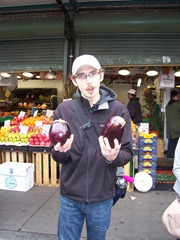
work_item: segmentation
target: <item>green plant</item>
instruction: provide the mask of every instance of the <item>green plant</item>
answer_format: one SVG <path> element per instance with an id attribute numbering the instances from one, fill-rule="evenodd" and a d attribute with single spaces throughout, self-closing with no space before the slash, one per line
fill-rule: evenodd
<path id="1" fill-rule="evenodd" d="M 65 79 L 64 80 L 64 87 L 62 93 L 62 98 L 65 99 L 71 98 L 75 98 L 76 86 L 75 87 L 70 78 L 70 77 Z"/>
<path id="2" fill-rule="evenodd" d="M 159 106 L 156 100 L 156 96 L 153 94 L 152 90 L 148 89 L 145 89 L 144 93 L 144 97 L 143 101 L 146 103 L 142 106 L 148 110 L 149 118 L 150 118 L 149 125 L 149 129 L 150 131 L 154 131 L 158 132 L 159 137 L 162 137 L 162 133 L 161 120 L 159 114 Z"/>

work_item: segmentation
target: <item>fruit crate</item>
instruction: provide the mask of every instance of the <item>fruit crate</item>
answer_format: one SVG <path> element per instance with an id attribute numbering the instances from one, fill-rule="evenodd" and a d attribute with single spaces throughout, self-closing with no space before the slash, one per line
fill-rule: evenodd
<path id="1" fill-rule="evenodd" d="M 157 148 L 157 140 L 158 140 L 157 136 L 153 136 L 152 138 L 147 138 L 143 136 L 139 136 L 139 146 L 141 147 L 148 146 Z"/>
<path id="2" fill-rule="evenodd" d="M 46 153 L 50 152 L 50 148 L 48 147 L 43 146 L 39 146 L 29 145 L 29 151 L 32 152 L 39 152 Z"/>
<path id="3" fill-rule="evenodd" d="M 35 182 L 35 185 L 44 186 L 59 186 L 60 183 L 59 178 L 59 174 L 61 165 L 55 162 L 52 157 L 50 152 L 41 152 L 39 148 L 35 149 L 33 150 L 37 150 L 37 152 L 33 151 L 32 153 L 31 151 L 32 157 L 32 163 L 34 163 L 35 169 L 35 174 L 34 178 Z"/>
<path id="4" fill-rule="evenodd" d="M 151 146 L 142 146 L 141 148 L 140 146 L 139 153 L 142 154 L 151 154 L 156 155 L 157 153 L 157 147 Z"/>
<path id="5" fill-rule="evenodd" d="M 156 167 L 157 167 L 156 163 L 152 161 L 142 161 L 144 162 L 140 162 L 139 165 L 138 169 L 141 170 L 145 169 L 154 170 L 156 171 Z"/>
<path id="6" fill-rule="evenodd" d="M 1 145 L 0 147 L 1 151 L 1 155 L 0 153 L 1 159 L 0 163 L 7 162 L 18 162 L 31 163 L 32 161 L 31 155 L 28 150 L 28 146 L 22 146 L 8 145 L 3 146 Z"/>

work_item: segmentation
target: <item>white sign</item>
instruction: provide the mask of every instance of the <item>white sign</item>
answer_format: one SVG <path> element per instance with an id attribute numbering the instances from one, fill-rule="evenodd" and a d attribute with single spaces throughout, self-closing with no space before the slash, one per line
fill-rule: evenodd
<path id="1" fill-rule="evenodd" d="M 160 77 L 160 81 L 159 88 L 174 88 L 175 84 L 175 80 L 174 71 L 172 70 L 170 70 L 168 75 L 164 74 L 162 74 L 162 70 L 161 69 Z"/>
<path id="2" fill-rule="evenodd" d="M 149 131 L 149 123 L 140 123 L 140 126 L 138 128 L 139 133 L 147 133 L 148 135 Z"/>

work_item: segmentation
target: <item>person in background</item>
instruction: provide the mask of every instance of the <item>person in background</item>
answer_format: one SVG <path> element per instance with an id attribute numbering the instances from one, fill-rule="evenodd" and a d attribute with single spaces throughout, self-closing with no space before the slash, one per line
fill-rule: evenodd
<path id="1" fill-rule="evenodd" d="M 180 204 L 180 139 L 179 137 L 178 141 L 175 151 L 175 156 L 173 166 L 173 172 L 176 178 L 176 181 L 174 185 L 174 189 L 177 194 L 177 199 L 179 202 Z M 177 240 L 180 240 L 178 237 Z M 179 220 L 180 222 L 180 219 Z"/>
<path id="2" fill-rule="evenodd" d="M 167 158 L 174 158 L 174 154 L 175 150 L 180 134 L 180 109 L 179 94 L 177 91 L 173 90 L 172 92 L 171 90 L 171 96 L 170 100 L 166 106 L 166 132 L 168 140 L 167 154 Z"/>
<path id="3" fill-rule="evenodd" d="M 55 111 L 54 115 L 54 119 L 62 119 L 68 122 L 72 135 L 62 146 L 58 143 L 50 148 L 53 159 L 57 162 L 62 164 L 60 178 L 60 208 L 58 226 L 58 240 L 79 240 L 81 236 L 84 220 L 86 221 L 87 235 L 87 240 L 105 240 L 107 231 L 110 224 L 112 204 L 115 190 L 116 174 L 116 170 L 118 166 L 123 166 L 131 160 L 133 154 L 132 147 L 132 138 L 130 116 L 126 106 L 117 100 L 115 92 L 105 86 L 100 86 L 104 76 L 104 72 L 99 62 L 94 56 L 85 54 L 78 57 L 74 61 L 72 67 L 72 74 L 71 79 L 73 83 L 77 88 L 76 95 L 76 99 L 79 103 L 89 121 L 92 125 L 97 133 L 102 154 L 101 155 L 92 143 L 86 133 L 81 127 L 81 125 L 72 105 L 72 100 L 62 102 Z M 115 148 L 111 148 L 108 140 L 101 135 L 105 125 L 114 114 L 124 118 L 126 122 L 122 142 L 120 145 L 117 139 L 114 140 Z"/>
<path id="4" fill-rule="evenodd" d="M 137 95 L 135 94 L 137 94 L 135 89 L 130 89 L 127 94 L 128 96 L 129 101 L 127 107 L 129 111 L 131 119 L 136 126 L 139 126 L 142 121 L 142 117 L 141 106 L 139 100 L 139 98 L 135 96 Z"/>

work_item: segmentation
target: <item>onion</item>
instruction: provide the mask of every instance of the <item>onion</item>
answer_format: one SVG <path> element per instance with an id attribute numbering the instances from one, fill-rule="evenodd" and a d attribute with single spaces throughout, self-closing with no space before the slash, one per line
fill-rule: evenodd
<path id="1" fill-rule="evenodd" d="M 103 131 L 102 136 L 107 138 L 110 144 L 111 148 L 114 148 L 114 139 L 117 139 L 120 145 L 120 143 L 121 143 L 124 130 L 124 127 L 126 122 L 125 121 L 122 117 L 118 116 L 114 116 L 110 118 L 110 119 L 105 126 Z"/>
<path id="2" fill-rule="evenodd" d="M 53 145 L 55 145 L 59 142 L 60 142 L 62 146 L 66 141 L 69 137 L 70 139 L 71 132 L 69 126 L 67 122 L 61 119 L 57 120 L 53 121 L 53 122 L 49 130 L 49 139 Z"/>

